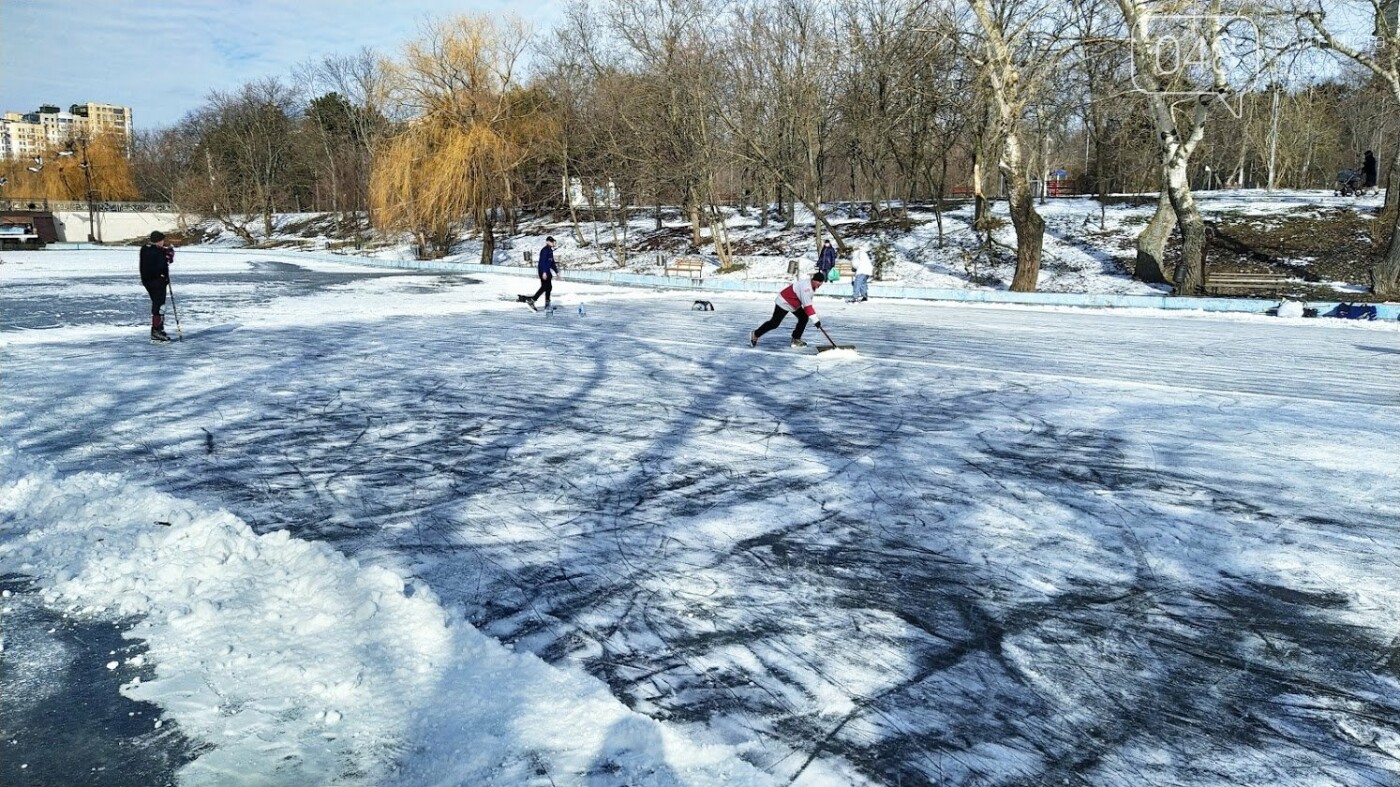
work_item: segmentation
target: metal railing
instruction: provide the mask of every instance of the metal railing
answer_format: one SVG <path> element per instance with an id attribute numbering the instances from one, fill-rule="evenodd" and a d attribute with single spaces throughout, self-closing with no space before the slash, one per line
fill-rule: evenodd
<path id="1" fill-rule="evenodd" d="M 32 210 L 86 212 L 89 206 L 86 201 L 10 198 L 12 199 L 0 199 L 0 210 Z M 92 205 L 94 211 L 108 213 L 113 212 L 134 213 L 141 212 L 174 213 L 180 212 L 173 204 L 158 202 L 138 202 L 94 201 Z"/>

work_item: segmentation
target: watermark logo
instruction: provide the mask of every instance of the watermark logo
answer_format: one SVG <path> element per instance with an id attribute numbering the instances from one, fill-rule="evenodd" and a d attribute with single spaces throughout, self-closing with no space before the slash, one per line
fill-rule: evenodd
<path id="1" fill-rule="evenodd" d="M 1135 41 L 1133 46 L 1132 79 L 1136 90 L 1182 100 L 1220 101 L 1235 117 L 1240 117 L 1243 109 L 1243 95 L 1256 87 L 1262 73 L 1261 38 L 1259 25 L 1252 18 L 1230 15 L 1163 15 L 1154 17 L 1146 24 L 1145 40 Z"/>

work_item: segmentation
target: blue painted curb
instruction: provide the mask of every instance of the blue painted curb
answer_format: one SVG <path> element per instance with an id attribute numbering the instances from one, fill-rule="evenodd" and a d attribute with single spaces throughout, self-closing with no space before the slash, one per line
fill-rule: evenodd
<path id="1" fill-rule="evenodd" d="M 880 299 L 923 300 L 973 303 L 1094 308 L 1132 308 L 1262 314 L 1278 305 L 1278 301 L 1240 298 L 1183 298 L 1166 295 L 1077 294 L 1073 293 L 1023 293 L 984 289 L 946 289 L 898 286 L 879 282 L 870 282 L 870 296 Z M 188 246 L 179 248 L 181 254 L 285 255 L 294 258 L 377 267 L 447 273 L 487 273 L 535 278 L 534 268 L 521 266 L 500 266 L 438 260 L 393 260 L 350 255 L 273 249 L 207 248 Z M 565 270 L 564 280 L 633 287 L 681 289 L 706 292 L 733 292 L 774 293 L 780 282 L 725 279 L 694 280 L 688 277 L 662 276 L 612 271 Z M 1386 321 L 1400 319 L 1400 303 L 1377 303 L 1377 318 Z M 835 283 L 822 287 L 821 296 L 850 297 L 851 284 Z M 54 243 L 49 248 L 83 250 L 114 247 L 79 243 L 64 244 Z M 1324 314 L 1336 306 L 1338 301 L 1310 302 L 1306 304 Z"/>

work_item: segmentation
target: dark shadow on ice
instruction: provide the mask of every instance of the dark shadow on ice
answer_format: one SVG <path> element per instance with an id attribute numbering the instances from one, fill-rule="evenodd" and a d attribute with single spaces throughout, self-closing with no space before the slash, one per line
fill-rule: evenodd
<path id="1" fill-rule="evenodd" d="M 1369 353 L 1384 354 L 1400 354 L 1400 348 L 1362 345 L 1356 345 L 1356 349 Z"/>

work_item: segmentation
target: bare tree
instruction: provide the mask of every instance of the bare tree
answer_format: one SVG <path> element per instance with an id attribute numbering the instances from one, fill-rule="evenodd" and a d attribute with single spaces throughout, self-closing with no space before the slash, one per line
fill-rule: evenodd
<path id="1" fill-rule="evenodd" d="M 1301 13 L 1314 32 L 1319 45 L 1367 69 L 1388 88 L 1386 97 L 1393 111 L 1400 106 L 1400 20 L 1396 20 L 1394 3 L 1376 0 L 1366 2 L 1328 3 L 1333 9 L 1340 5 L 1368 9 L 1376 22 L 1374 47 L 1369 50 L 1349 44 L 1329 25 L 1328 15 L 1320 3 L 1313 2 Z M 1400 296 L 1400 190 L 1397 179 L 1400 174 L 1400 145 L 1397 145 L 1386 180 L 1387 189 L 1383 215 L 1388 226 L 1389 234 L 1384 254 L 1374 264 L 1371 271 L 1371 290 L 1378 296 L 1389 298 Z"/>
<path id="2" fill-rule="evenodd" d="M 1185 42 L 1181 61 L 1166 69 L 1142 67 L 1135 72 L 1157 140 L 1161 187 L 1158 209 L 1138 240 L 1139 274 L 1148 281 L 1156 279 L 1154 266 L 1174 284 L 1176 294 L 1197 295 L 1205 291 L 1205 225 L 1191 189 L 1188 170 L 1192 157 L 1204 139 L 1208 120 L 1234 93 L 1227 76 L 1228 40 L 1247 41 L 1252 35 L 1252 25 L 1240 26 L 1220 0 L 1210 0 L 1205 4 L 1185 2 L 1166 6 L 1147 0 L 1116 0 L 1122 14 L 1134 60 L 1138 65 L 1157 64 L 1164 32 L 1175 42 Z M 1171 276 L 1166 276 L 1165 247 L 1171 224 L 1166 211 L 1170 210 L 1182 237 L 1182 254 Z M 1248 43 L 1260 48 L 1263 42 L 1256 40 Z M 1197 67 L 1187 67 L 1193 59 Z"/>
<path id="3" fill-rule="evenodd" d="M 821 234 L 829 235 L 844 253 L 846 247 L 844 239 L 822 210 L 822 185 L 835 134 L 838 63 L 830 17 L 825 15 L 821 4 L 807 0 L 789 0 L 774 7 L 755 5 L 738 8 L 727 46 L 729 55 L 722 73 L 731 90 L 730 99 L 717 109 L 735 155 L 757 167 L 775 184 L 780 201 L 783 194 L 812 211 L 817 223 L 818 247 Z M 788 219 L 791 224 L 793 211 L 788 209 Z"/>
<path id="4" fill-rule="evenodd" d="M 248 243 L 255 242 L 248 225 L 261 217 L 265 237 L 274 231 L 273 218 L 281 198 L 286 196 L 292 187 L 299 143 L 296 122 L 300 109 L 295 92 L 279 79 L 270 78 L 248 83 L 234 92 L 212 92 L 204 107 L 183 121 L 186 133 L 199 141 L 194 154 L 194 169 L 183 177 L 180 188 L 190 206 L 211 216 Z"/>
<path id="5" fill-rule="evenodd" d="M 1034 291 L 1037 286 L 1043 248 L 1044 222 L 1036 210 L 1029 174 L 1025 122 L 1028 108 L 1039 99 L 1047 78 L 1063 51 L 1049 3 L 1003 2 L 993 4 L 992 0 L 969 0 L 982 35 L 982 48 L 969 48 L 971 58 L 984 70 L 996 135 L 1001 144 L 999 169 L 1008 186 L 1009 207 L 1017 239 L 1016 269 L 1010 289 L 1014 291 Z"/>

